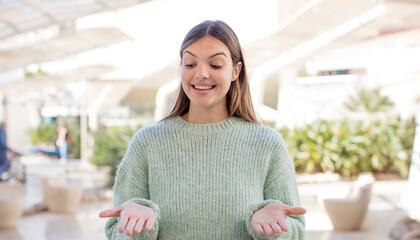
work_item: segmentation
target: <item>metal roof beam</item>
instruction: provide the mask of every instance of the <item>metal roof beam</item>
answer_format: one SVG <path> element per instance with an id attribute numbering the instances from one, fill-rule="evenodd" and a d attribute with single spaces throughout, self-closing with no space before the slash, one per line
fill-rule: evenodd
<path id="1" fill-rule="evenodd" d="M 19 33 L 19 29 L 13 24 L 4 18 L 2 18 L 1 14 L 0 17 L 0 21 L 1 21 L 7 25 L 8 26 L 14 29 L 16 33 Z"/>
<path id="2" fill-rule="evenodd" d="M 101 5 L 106 9 L 108 9 L 109 8 L 107 4 L 102 0 L 98 0 L 94 1 Z"/>
<path id="3" fill-rule="evenodd" d="M 35 10 L 40 12 L 54 23 L 58 21 L 54 18 L 54 17 L 49 14 L 48 10 L 42 7 L 37 4 L 31 2 L 27 0 L 17 0 L 17 1 L 22 3 L 22 4 L 27 6 Z"/>

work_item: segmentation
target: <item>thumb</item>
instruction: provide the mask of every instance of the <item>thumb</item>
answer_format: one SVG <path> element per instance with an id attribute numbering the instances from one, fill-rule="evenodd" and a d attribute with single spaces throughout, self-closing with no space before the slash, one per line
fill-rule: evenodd
<path id="1" fill-rule="evenodd" d="M 115 208 L 111 209 L 105 210 L 99 213 L 99 217 L 103 218 L 110 217 L 119 217 L 121 210 L 120 208 Z"/>
<path id="2" fill-rule="evenodd" d="M 285 209 L 286 216 L 287 215 L 302 215 L 306 213 L 306 209 L 301 207 L 289 207 Z"/>

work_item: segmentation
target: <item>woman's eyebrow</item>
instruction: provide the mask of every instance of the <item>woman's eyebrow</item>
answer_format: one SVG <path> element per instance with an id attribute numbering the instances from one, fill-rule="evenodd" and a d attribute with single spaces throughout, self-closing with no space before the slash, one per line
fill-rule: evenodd
<path id="1" fill-rule="evenodd" d="M 210 56 L 209 58 L 212 58 L 219 55 L 224 55 L 226 57 L 228 56 L 223 52 L 219 52 L 217 53 L 216 53 Z"/>
<path id="2" fill-rule="evenodd" d="M 209 59 L 219 55 L 222 55 L 226 57 L 228 56 L 223 52 L 218 52 L 214 54 L 207 58 L 209 58 Z M 191 55 L 196 58 L 198 58 L 196 55 L 191 52 L 187 50 L 185 50 L 184 53 L 185 54 L 187 53 Z"/>
<path id="3" fill-rule="evenodd" d="M 187 50 L 186 51 L 185 49 L 184 54 L 187 53 L 188 53 L 194 57 L 198 58 L 197 57 L 197 56 L 191 52 Z"/>

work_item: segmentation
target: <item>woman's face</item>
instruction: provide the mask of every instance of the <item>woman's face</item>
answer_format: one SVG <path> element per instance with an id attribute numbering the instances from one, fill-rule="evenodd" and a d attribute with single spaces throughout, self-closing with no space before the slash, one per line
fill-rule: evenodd
<path id="1" fill-rule="evenodd" d="M 232 82 L 238 78 L 243 63 L 239 63 L 234 67 L 229 49 L 220 41 L 215 38 L 206 36 L 194 42 L 186 48 L 183 52 L 181 71 L 182 88 L 190 100 L 190 110 L 197 108 L 204 110 L 208 110 L 221 109 L 227 112 L 226 103 L 226 96 Z"/>

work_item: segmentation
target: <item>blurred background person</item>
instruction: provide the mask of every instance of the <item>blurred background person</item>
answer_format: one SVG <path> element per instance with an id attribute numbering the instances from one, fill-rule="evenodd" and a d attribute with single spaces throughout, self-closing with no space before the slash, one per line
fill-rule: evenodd
<path id="1" fill-rule="evenodd" d="M 68 135 L 68 131 L 65 124 L 64 125 L 63 123 L 59 125 L 57 129 L 58 135 L 57 139 L 56 144 L 59 149 L 60 157 L 60 164 L 66 164 L 68 159 L 68 141 L 67 141 L 69 136 Z"/>
<path id="2" fill-rule="evenodd" d="M 2 122 L 0 126 L 0 181 L 4 180 L 3 179 L 2 176 L 4 172 L 5 172 L 9 169 L 10 165 L 7 155 L 8 151 L 13 152 L 13 150 L 9 148 L 7 144 L 6 131 L 6 123 L 4 122 Z"/>

